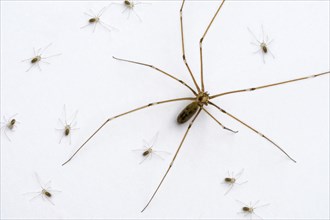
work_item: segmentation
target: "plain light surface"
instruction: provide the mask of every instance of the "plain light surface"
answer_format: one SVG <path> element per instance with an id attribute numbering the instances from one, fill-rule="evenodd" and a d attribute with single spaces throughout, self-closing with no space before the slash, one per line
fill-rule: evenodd
<path id="1" fill-rule="evenodd" d="M 68 165 L 60 166 L 107 118 L 154 101 L 191 96 L 190 91 L 175 81 L 150 68 L 113 60 L 114 56 L 150 63 L 193 85 L 192 81 L 182 61 L 179 15 L 180 1 L 161 1 L 138 5 L 135 10 L 141 18 L 142 22 L 132 13 L 128 19 L 122 5 L 111 5 L 100 19 L 120 30 L 111 33 L 98 25 L 94 34 L 91 26 L 81 29 L 89 18 L 82 13 L 92 8 L 96 12 L 110 2 L 41 2 L 6 2 L 1 2 L 1 117 L 18 113 L 16 118 L 20 121 L 15 132 L 6 131 L 12 142 L 1 133 L 1 219 L 22 218 L 66 219 L 71 218 L 219 218 L 231 219 L 244 218 L 239 213 L 241 206 L 236 199 L 246 202 L 260 200 L 260 204 L 271 204 L 256 210 L 257 214 L 266 219 L 329 219 L 329 76 L 322 77 L 253 92 L 230 95 L 214 100 L 223 108 L 270 137 L 299 162 L 294 163 L 271 144 L 250 130 L 210 106 L 209 110 L 226 126 L 240 131 L 235 135 L 225 131 L 203 112 L 192 127 L 172 169 L 152 203 L 144 213 L 140 213 L 166 170 L 188 125 L 177 125 L 176 116 L 189 102 L 170 103 L 153 107 L 115 120 L 100 131 Z M 204 40 L 204 68 L 206 89 L 212 94 L 271 83 L 329 71 L 329 1 L 227 1 Z M 199 39 L 221 1 L 187 1 L 183 13 L 187 59 L 199 82 Z M 159 136 L 155 149 L 166 151 L 172 155 L 162 154 L 164 161 L 154 156 L 140 165 L 141 155 L 133 150 L 143 148 L 143 139 L 149 141 L 158 131 Z M 58 118 L 63 118 L 64 103 L 69 117 L 78 109 L 76 130 L 72 132 L 72 143 L 65 137 L 59 145 L 60 136 Z M 262 25 L 273 42 L 269 48 L 276 57 L 266 56 L 264 64 L 260 53 L 253 54 L 259 48 L 249 43 L 255 41 L 248 31 L 248 27 L 260 38 Z M 63 55 L 48 59 L 49 65 L 41 63 L 42 72 L 35 68 L 26 73 L 30 63 L 20 61 L 33 56 L 33 48 L 44 47 L 51 43 L 44 56 L 60 53 Z M 41 190 L 33 172 L 38 173 L 43 183 L 52 180 L 52 188 L 62 191 L 53 195 L 54 206 L 39 197 L 30 201 L 33 195 L 24 193 Z M 222 182 L 228 170 L 237 172 L 244 168 L 244 172 L 240 180 L 249 182 L 236 187 L 225 197 L 226 187 Z"/>

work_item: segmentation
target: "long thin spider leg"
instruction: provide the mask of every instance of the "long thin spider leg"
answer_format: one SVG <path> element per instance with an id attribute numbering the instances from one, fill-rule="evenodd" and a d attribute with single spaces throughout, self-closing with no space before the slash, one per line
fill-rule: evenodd
<path id="1" fill-rule="evenodd" d="M 39 71 L 42 71 L 40 65 L 38 61 L 36 64 L 37 68 L 38 66 Z"/>
<path id="2" fill-rule="evenodd" d="M 325 72 L 308 76 L 303 77 L 290 80 L 280 82 L 271 84 L 269 84 L 257 87 L 252 87 L 252 88 L 236 90 L 223 93 L 218 94 L 211 96 L 210 95 L 210 100 L 211 99 L 222 96 L 235 93 L 246 92 L 252 91 L 269 87 L 271 87 L 275 86 L 289 83 L 303 80 L 313 78 L 320 76 L 325 75 L 330 73 L 328 70 L 327 72 Z"/>
<path id="3" fill-rule="evenodd" d="M 98 14 L 97 17 L 101 17 L 107 8 L 109 6 L 106 6 L 102 8 Z"/>
<path id="4" fill-rule="evenodd" d="M 151 156 L 149 155 L 145 156 L 144 157 L 139 164 L 141 164 L 149 157 Z"/>
<path id="5" fill-rule="evenodd" d="M 128 10 L 130 9 L 128 7 L 124 7 L 126 8 L 121 12 L 124 13 Z"/>
<path id="6" fill-rule="evenodd" d="M 259 44 L 258 47 L 261 43 L 255 35 L 250 29 L 251 28 L 247 28 L 250 33 Z"/>
<path id="7" fill-rule="evenodd" d="M 185 52 L 184 37 L 183 24 L 183 20 L 182 11 L 184 6 L 185 0 L 183 0 L 182 5 L 180 9 L 180 20 L 181 34 L 182 50 L 183 55 L 182 57 L 185 64 L 191 76 L 196 87 L 198 91 L 199 94 L 201 91 L 201 90 L 198 85 L 192 72 L 187 62 Z"/>
<path id="8" fill-rule="evenodd" d="M 139 20 L 141 23 L 142 21 L 142 20 L 140 16 L 138 14 L 134 9 L 131 9 L 135 15 Z"/>
<path id="9" fill-rule="evenodd" d="M 154 150 L 152 154 L 156 155 L 158 157 L 162 160 L 164 160 L 164 158 L 158 154 L 157 154 Z"/>
<path id="10" fill-rule="evenodd" d="M 152 147 L 155 146 L 156 143 L 158 138 L 159 132 L 157 132 L 153 138 L 152 137 L 150 144 L 151 142 L 150 146 Z"/>
<path id="11" fill-rule="evenodd" d="M 40 51 L 39 55 L 41 56 L 52 44 L 53 43 L 51 43 L 47 45 L 44 49 Z"/>
<path id="12" fill-rule="evenodd" d="M 77 116 L 78 112 L 78 109 L 74 114 L 74 115 L 69 125 L 71 126 L 71 124 L 74 128 L 74 124 L 73 126 L 72 123 L 76 123 L 75 120 Z"/>
<path id="13" fill-rule="evenodd" d="M 236 199 L 236 201 L 242 204 L 243 205 L 249 207 L 247 206 L 250 206 L 245 203 L 241 201 Z"/>
<path id="14" fill-rule="evenodd" d="M 275 57 L 273 53 L 272 54 L 271 50 L 268 49 L 268 51 L 271 55 L 273 58 L 274 60 L 275 58 Z"/>
<path id="15" fill-rule="evenodd" d="M 215 104 L 211 102 L 208 102 L 212 105 L 217 108 L 222 112 L 232 118 L 244 125 L 259 135 L 267 140 L 275 146 L 281 151 L 290 159 L 294 162 L 296 163 L 296 161 L 290 156 L 278 145 L 270 139 L 263 134 L 258 131 L 244 122 L 239 119 L 231 114 L 227 112 Z"/>
<path id="16" fill-rule="evenodd" d="M 6 129 L 5 127 L 4 132 L 4 133 L 8 140 L 11 142 L 11 140 L 7 134 Z"/>
<path id="17" fill-rule="evenodd" d="M 112 32 L 114 30 L 118 30 L 118 29 L 111 26 L 101 21 L 99 21 L 99 23 L 102 27 L 106 29 L 110 32 Z"/>
<path id="18" fill-rule="evenodd" d="M 84 12 L 84 14 L 90 17 L 92 17 L 94 16 L 86 12 Z"/>
<path id="19" fill-rule="evenodd" d="M 201 88 L 204 93 L 204 86 L 203 69 L 203 55 L 202 57 L 203 51 L 202 47 L 203 41 L 207 33 L 213 22 L 217 16 L 225 1 L 226 0 L 223 0 L 219 7 L 218 8 L 212 19 L 206 29 L 203 35 L 200 40 L 199 44 L 200 48 L 200 69 L 201 73 L 200 71 L 201 77 Z"/>
<path id="20" fill-rule="evenodd" d="M 239 131 L 235 131 L 226 127 L 219 122 L 213 115 L 204 108 L 201 109 L 203 110 L 213 119 L 224 129 L 230 131 L 234 133 L 237 133 Z"/>
<path id="21" fill-rule="evenodd" d="M 80 28 L 82 29 L 90 25 L 90 23 L 89 23 L 85 25 L 81 27 Z"/>
<path id="22" fill-rule="evenodd" d="M 223 194 L 226 195 L 230 192 L 234 185 L 235 184 L 231 184 L 231 185 L 228 190 Z"/>
<path id="23" fill-rule="evenodd" d="M 110 29 L 115 31 L 119 31 L 119 29 L 104 22 L 100 20 L 99 23 L 107 27 L 107 28 L 111 28 Z"/>
<path id="24" fill-rule="evenodd" d="M 243 168 L 239 173 L 236 174 L 234 178 L 238 179 L 236 178 L 238 178 L 243 174 L 244 170 Z"/>
<path id="25" fill-rule="evenodd" d="M 113 58 L 117 60 L 131 63 L 145 66 L 149 67 L 158 71 L 181 83 L 181 84 L 185 86 L 193 92 L 193 94 L 197 96 L 197 93 L 187 84 L 183 81 L 177 78 L 162 70 L 152 65 L 144 63 L 134 61 L 130 60 L 123 59 L 119 58 L 113 56 Z"/>
<path id="26" fill-rule="evenodd" d="M 98 22 L 95 22 L 94 24 L 93 33 L 95 33 L 96 27 Z"/>
<path id="27" fill-rule="evenodd" d="M 25 71 L 27 72 L 31 70 L 32 68 L 36 66 L 36 64 L 31 64 L 31 66 Z"/>
<path id="28" fill-rule="evenodd" d="M 59 54 L 55 54 L 47 57 L 42 57 L 43 61 L 45 59 L 52 58 L 53 57 L 63 55 L 61 53 L 57 53 Z"/>
<path id="29" fill-rule="evenodd" d="M 260 219 L 264 219 L 262 217 L 258 215 L 254 212 L 253 213 L 254 215 Z M 251 214 L 251 216 L 252 216 L 252 215 Z"/>
<path id="30" fill-rule="evenodd" d="M 143 212 L 148 206 L 151 202 L 158 191 L 163 182 L 170 170 L 173 165 L 174 162 L 179 152 L 186 137 L 189 131 L 195 120 L 198 116 L 202 109 L 200 108 L 197 113 L 192 120 L 189 125 L 186 131 L 176 152 L 166 172 L 160 182 L 153 194 L 152 196 L 146 205 L 142 210 L 141 212 Z"/>
<path id="31" fill-rule="evenodd" d="M 191 98 L 190 97 L 186 98 L 180 98 L 167 100 L 156 102 L 150 103 L 148 104 L 134 109 L 123 113 L 110 118 L 105 121 L 90 137 L 78 148 L 75 152 L 66 162 L 62 164 L 62 166 L 69 162 L 82 148 L 86 143 L 106 125 L 110 121 L 123 116 L 140 110 L 153 106 L 166 103 L 178 101 L 189 100 L 195 100 L 195 98 Z"/>
<path id="32" fill-rule="evenodd" d="M 270 205 L 270 203 L 268 203 L 266 204 L 254 207 L 254 209 L 260 208 L 263 207 Z M 256 205 L 256 204 L 255 203 L 255 205 Z"/>

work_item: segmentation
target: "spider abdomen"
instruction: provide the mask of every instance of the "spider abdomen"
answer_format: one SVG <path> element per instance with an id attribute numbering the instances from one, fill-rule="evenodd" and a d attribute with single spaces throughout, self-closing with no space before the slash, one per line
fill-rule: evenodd
<path id="1" fill-rule="evenodd" d="M 182 124 L 188 121 L 197 111 L 199 107 L 199 106 L 198 102 L 192 102 L 192 103 L 185 107 L 178 116 L 177 118 L 177 122 L 180 124 Z"/>

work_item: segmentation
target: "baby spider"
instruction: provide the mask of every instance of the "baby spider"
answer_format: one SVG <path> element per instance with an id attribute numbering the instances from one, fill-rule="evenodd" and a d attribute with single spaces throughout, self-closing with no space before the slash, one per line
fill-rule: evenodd
<path id="1" fill-rule="evenodd" d="M 61 124 L 64 127 L 60 128 L 57 128 L 55 129 L 61 131 L 62 135 L 59 142 L 60 144 L 63 138 L 64 137 L 69 137 L 69 142 L 71 145 L 71 131 L 79 129 L 80 128 L 75 128 L 75 127 L 77 123 L 75 120 L 77 115 L 78 111 L 75 112 L 70 123 L 67 122 L 66 109 L 65 105 L 64 108 L 63 112 L 64 116 L 64 122 L 59 118 L 58 120 Z"/>
<path id="2" fill-rule="evenodd" d="M 41 196 L 43 200 L 46 200 L 53 205 L 55 205 L 52 201 L 51 199 L 53 198 L 53 193 L 62 192 L 58 190 L 56 190 L 51 188 L 51 181 L 48 181 L 44 186 L 42 185 L 38 175 L 39 174 L 35 173 L 35 178 L 36 176 L 37 181 L 41 188 L 41 191 L 32 192 L 26 193 L 24 194 L 38 194 L 36 195 L 29 200 L 31 201 L 36 198 L 40 196 Z"/>
<path id="3" fill-rule="evenodd" d="M 140 16 L 139 16 L 135 10 L 135 6 L 141 4 L 147 4 L 149 3 L 144 3 L 132 0 L 123 0 L 123 4 L 122 2 L 121 4 L 126 8 L 121 12 L 124 13 L 128 10 L 127 20 L 130 16 L 131 12 L 133 12 L 137 18 L 138 18 L 141 23 L 142 21 L 142 20 Z M 116 4 L 120 4 L 120 3 L 113 3 Z"/>
<path id="4" fill-rule="evenodd" d="M 22 62 L 29 61 L 31 66 L 25 71 L 27 72 L 33 68 L 33 67 L 37 66 L 40 71 L 41 71 L 40 65 L 39 64 L 40 62 L 48 64 L 50 64 L 49 62 L 43 61 L 46 59 L 57 56 L 61 55 L 61 53 L 45 57 L 42 56 L 45 51 L 53 44 L 51 43 L 44 48 L 45 49 L 39 48 L 36 52 L 35 48 L 33 48 L 34 52 L 34 56 L 28 59 L 22 60 Z"/>
<path id="5" fill-rule="evenodd" d="M 260 48 L 256 51 L 253 53 L 257 53 L 261 52 L 264 64 L 265 62 L 265 55 L 267 55 L 269 53 L 274 59 L 275 57 L 271 51 L 270 52 L 269 45 L 274 41 L 268 39 L 268 35 L 265 36 L 264 31 L 263 25 L 262 27 L 261 25 L 262 33 L 262 41 L 258 40 L 258 39 L 252 31 L 248 28 L 248 30 L 257 42 L 258 43 L 252 42 L 250 43 Z"/>
<path id="6" fill-rule="evenodd" d="M 101 9 L 97 15 L 92 11 L 92 9 L 89 10 L 89 14 L 88 12 L 83 13 L 86 15 L 90 17 L 91 17 L 86 25 L 85 25 L 80 28 L 84 28 L 91 25 L 94 25 L 93 32 L 94 33 L 96 29 L 97 24 L 99 24 L 104 28 L 110 32 L 114 30 L 118 30 L 116 28 L 107 24 L 100 20 L 102 19 L 100 18 L 109 6 L 106 6 Z"/>
<path id="7" fill-rule="evenodd" d="M 238 214 L 244 214 L 244 218 L 245 217 L 249 215 L 251 220 L 254 214 L 257 218 L 262 219 L 260 216 L 255 213 L 255 209 L 263 207 L 270 205 L 271 204 L 266 204 L 258 206 L 256 205 L 259 203 L 259 199 L 253 206 L 251 201 L 248 206 L 247 204 L 246 204 L 238 200 L 235 200 L 238 202 L 242 204 L 244 206 L 241 208 L 241 212 L 238 212 Z"/>
<path id="8" fill-rule="evenodd" d="M 147 158 L 152 159 L 152 155 L 155 155 L 161 159 L 164 160 L 158 153 L 164 153 L 169 154 L 169 152 L 163 151 L 154 150 L 153 148 L 155 145 L 158 138 L 158 132 L 152 139 L 150 142 L 148 142 L 145 140 L 143 140 L 144 144 L 144 149 L 137 149 L 133 151 L 142 151 L 142 155 L 143 159 L 140 163 L 141 165 Z"/>
<path id="9" fill-rule="evenodd" d="M 237 185 L 241 185 L 248 182 L 248 181 L 243 182 L 239 183 L 237 183 L 238 178 L 243 174 L 244 170 L 243 168 L 240 172 L 235 175 L 234 176 L 234 172 L 233 171 L 230 175 L 229 171 L 227 172 L 228 176 L 225 178 L 224 179 L 223 183 L 229 185 L 229 189 L 226 191 L 224 195 L 228 194 L 234 186 L 235 184 Z"/>
<path id="10" fill-rule="evenodd" d="M 11 140 L 7 134 L 6 131 L 8 130 L 13 132 L 16 127 L 16 126 L 19 122 L 15 119 L 15 116 L 18 114 L 16 114 L 12 116 L 7 119 L 4 115 L 3 117 L 3 121 L 1 121 L 2 126 L 1 127 L 1 131 L 2 129 L 5 135 L 8 139 L 10 142 Z"/>
<path id="11" fill-rule="evenodd" d="M 153 102 L 114 116 L 107 119 L 90 135 L 67 161 L 62 164 L 63 165 L 67 164 L 105 125 L 114 120 L 134 112 L 167 103 L 171 103 L 185 101 L 185 102 L 189 101 L 186 106 L 178 115 L 176 120 L 179 125 L 188 124 L 181 140 L 168 167 L 152 195 L 141 212 L 145 210 L 151 202 L 157 193 L 172 167 L 176 159 L 191 128 L 199 115 L 202 112 L 211 118 L 222 128 L 230 132 L 235 133 L 237 132 L 225 126 L 214 116 L 209 112 L 208 107 L 214 107 L 221 113 L 229 117 L 243 125 L 271 144 L 288 157 L 291 161 L 296 162 L 293 158 L 278 145 L 267 136 L 216 104 L 213 100 L 222 96 L 238 93 L 250 92 L 276 86 L 318 77 L 328 75 L 329 71 L 280 82 L 250 88 L 242 89 L 219 93 L 214 95 L 210 95 L 205 88 L 203 74 L 204 76 L 203 49 L 203 42 L 208 32 L 220 10 L 225 2 L 225 0 L 222 1 L 211 20 L 207 26 L 204 33 L 199 41 L 200 74 L 200 84 L 198 84 L 192 71 L 186 59 L 184 39 L 183 22 L 182 10 L 184 6 L 185 0 L 183 0 L 180 9 L 180 27 L 181 35 L 182 57 L 184 63 L 194 84 L 194 89 L 185 82 L 153 65 L 136 61 L 118 58 L 114 57 L 114 59 L 121 61 L 148 67 L 174 80 L 189 89 L 192 94 L 190 97 L 177 98 Z M 204 132 L 200 132 L 201 135 Z"/>

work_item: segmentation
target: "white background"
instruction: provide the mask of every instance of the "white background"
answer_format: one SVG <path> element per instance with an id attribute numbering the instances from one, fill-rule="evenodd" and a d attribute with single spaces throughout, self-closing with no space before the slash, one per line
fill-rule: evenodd
<path id="1" fill-rule="evenodd" d="M 66 166 L 60 166 L 106 118 L 154 101 L 191 96 L 190 91 L 175 81 L 150 68 L 113 60 L 112 55 L 153 64 L 194 86 L 182 61 L 179 19 L 180 1 L 160 1 L 139 5 L 135 9 L 142 19 L 141 23 L 133 13 L 127 20 L 127 13 L 122 13 L 124 5 L 112 5 L 101 18 L 105 22 L 120 29 L 111 33 L 99 26 L 93 34 L 92 27 L 80 29 L 89 19 L 83 13 L 91 8 L 96 12 L 110 2 L 37 2 L 6 1 L 1 3 L 1 117 L 18 113 L 16 119 L 20 121 L 15 132 L 7 131 L 11 142 L 1 133 L 1 218 L 164 218 L 244 218 L 239 213 L 241 206 L 236 199 L 246 202 L 260 200 L 271 205 L 255 210 L 262 218 L 328 219 L 329 213 L 329 76 L 322 77 L 253 92 L 229 95 L 214 101 L 226 110 L 266 134 L 297 160 L 296 165 L 271 144 L 243 126 L 210 106 L 209 110 L 226 126 L 240 131 L 235 135 L 223 130 L 203 112 L 191 129 L 172 169 L 152 203 L 144 213 L 140 213 L 166 170 L 187 126 L 176 124 L 177 114 L 190 102 L 179 102 L 157 106 L 117 119 L 108 125 Z M 329 70 L 329 1 L 227 1 L 204 40 L 204 68 L 206 89 L 212 94 L 286 80 L 322 72 Z M 220 1 L 187 1 L 184 10 L 184 24 L 187 59 L 195 75 L 199 75 L 199 40 Z M 54 129 L 59 127 L 58 118 L 62 117 L 64 103 L 69 116 L 79 109 L 77 120 L 79 129 L 72 132 L 72 144 L 66 138 L 59 144 L 61 134 Z M 158 130 L 160 135 L 155 149 L 169 151 L 171 155 L 164 155 L 165 160 L 154 157 L 140 165 L 141 156 L 131 150 L 143 148 L 143 139 L 150 140 Z M 276 57 L 266 56 L 266 63 L 262 63 L 262 55 L 252 53 L 258 49 L 249 43 L 254 41 L 247 27 L 260 37 L 261 25 L 274 41 L 269 47 Z M 35 68 L 27 72 L 30 63 L 20 61 L 33 56 L 33 48 L 44 47 L 50 43 L 54 43 L 43 55 L 63 54 L 48 60 L 50 65 L 41 63 L 42 72 Z M 40 198 L 29 201 L 34 195 L 24 193 L 41 190 L 33 172 L 38 173 L 43 183 L 52 180 L 52 188 L 62 191 L 53 195 L 54 206 Z M 236 187 L 225 197 L 226 186 L 221 183 L 228 170 L 237 172 L 246 169 L 240 181 L 249 180 L 246 184 Z"/>

